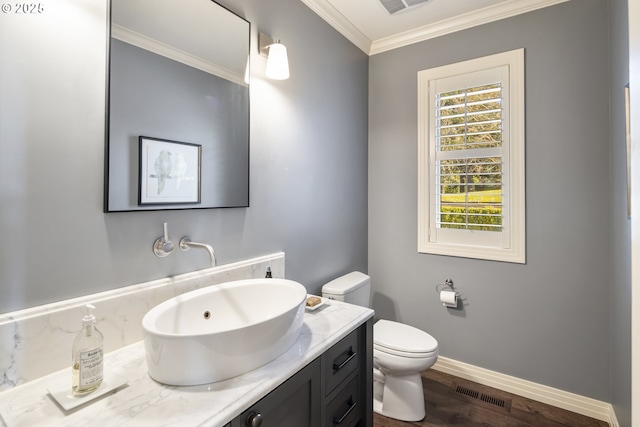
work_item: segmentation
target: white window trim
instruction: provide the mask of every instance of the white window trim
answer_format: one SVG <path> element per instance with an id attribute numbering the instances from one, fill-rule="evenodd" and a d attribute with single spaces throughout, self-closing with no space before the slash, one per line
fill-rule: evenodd
<path id="1" fill-rule="evenodd" d="M 418 252 L 426 253 L 519 263 L 526 263 L 525 220 L 525 125 L 524 110 L 525 106 L 524 91 L 524 48 L 418 72 Z M 501 67 L 508 66 L 509 80 L 509 128 L 508 158 L 503 166 L 505 173 L 509 173 L 507 204 L 503 207 L 504 223 L 508 229 L 501 233 L 501 243 L 496 246 L 483 246 L 466 242 L 463 236 L 457 243 L 437 241 L 429 238 L 430 225 L 436 221 L 432 217 L 430 208 L 432 189 L 430 173 L 435 164 L 431 151 L 431 128 L 436 126 L 430 120 L 432 106 L 429 101 L 429 91 L 430 81 L 468 73 Z"/>

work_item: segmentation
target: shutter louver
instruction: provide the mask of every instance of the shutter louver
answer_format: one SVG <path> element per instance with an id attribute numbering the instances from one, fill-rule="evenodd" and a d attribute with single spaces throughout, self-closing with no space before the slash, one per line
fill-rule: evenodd
<path id="1" fill-rule="evenodd" d="M 503 141 L 502 120 L 502 89 L 499 83 L 436 94 L 436 107 L 436 224 L 437 228 L 463 229 L 481 231 L 502 231 L 503 197 L 502 145 Z"/>

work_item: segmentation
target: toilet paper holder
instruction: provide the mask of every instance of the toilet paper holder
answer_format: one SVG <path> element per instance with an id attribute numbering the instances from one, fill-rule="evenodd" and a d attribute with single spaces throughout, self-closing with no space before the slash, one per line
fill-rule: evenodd
<path id="1" fill-rule="evenodd" d="M 445 307 L 450 308 L 457 308 L 458 304 L 458 297 L 461 295 L 454 289 L 454 285 L 452 279 L 446 279 L 444 284 L 440 284 L 436 286 L 436 290 L 439 294 L 440 300 Z"/>
<path id="2" fill-rule="evenodd" d="M 436 287 L 436 291 L 439 292 L 446 288 L 448 288 L 449 291 L 455 291 L 454 286 L 453 280 L 449 278 L 444 281 L 444 283 L 438 284 Z"/>

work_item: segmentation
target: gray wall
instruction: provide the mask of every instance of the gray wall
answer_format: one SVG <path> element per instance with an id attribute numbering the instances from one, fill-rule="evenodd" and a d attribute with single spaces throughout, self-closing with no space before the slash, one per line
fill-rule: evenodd
<path id="1" fill-rule="evenodd" d="M 630 221 L 627 215 L 627 191 L 624 95 L 624 87 L 629 81 L 629 70 L 628 15 L 627 0 L 610 0 L 610 20 L 611 80 L 610 84 L 611 96 L 610 128 L 611 136 L 611 243 L 611 330 L 611 402 L 614 406 L 619 424 L 625 426 L 631 426 L 631 256 L 631 230 Z"/>
<path id="2" fill-rule="evenodd" d="M 369 267 L 374 291 L 374 307 L 379 317 L 397 319 L 430 332 L 439 342 L 442 356 L 609 402 L 610 288 L 611 284 L 609 165 L 609 37 L 607 0 L 585 0 L 568 2 L 370 57 L 369 94 Z M 525 48 L 526 78 L 526 142 L 527 264 L 520 265 L 417 253 L 417 123 L 416 72 L 424 69 L 518 48 Z M 438 300 L 435 286 L 450 277 L 465 301 L 463 310 L 446 310 Z"/>
<path id="3" fill-rule="evenodd" d="M 223 3 L 252 22 L 252 50 L 250 207 L 193 211 L 102 213 L 105 94 L 106 4 L 92 0 L 59 0 L 46 4 L 47 12 L 39 16 L 0 15 L 0 181 L 0 236 L 0 313 L 208 267 L 208 256 L 205 251 L 176 252 L 166 258 L 155 258 L 151 249 L 166 220 L 173 240 L 188 234 L 195 240 L 213 244 L 219 265 L 277 251 L 287 252 L 287 277 L 301 281 L 312 292 L 317 292 L 324 282 L 352 269 L 367 270 L 367 82 L 368 58 L 298 0 L 228 0 Z M 284 41 L 289 51 L 291 78 L 283 83 L 263 79 L 265 61 L 255 50 L 258 29 Z"/>

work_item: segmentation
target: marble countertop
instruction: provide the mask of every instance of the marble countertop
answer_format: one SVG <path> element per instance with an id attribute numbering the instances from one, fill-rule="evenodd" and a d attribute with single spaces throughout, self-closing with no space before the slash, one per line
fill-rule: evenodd
<path id="1" fill-rule="evenodd" d="M 52 374 L 0 393 L 0 426 L 26 426 L 202 426 L 221 427 L 259 400 L 348 334 L 373 316 L 373 311 L 368 308 L 327 300 L 322 308 L 305 313 L 304 325 L 299 339 L 288 351 L 268 364 L 246 374 L 223 381 L 206 385 L 185 387 L 168 386 L 157 383 L 148 376 L 143 342 L 138 342 L 105 355 L 105 381 L 112 376 L 124 377 L 128 381 L 127 385 L 75 409 L 65 412 L 46 391 L 71 384 L 70 368 Z"/>

